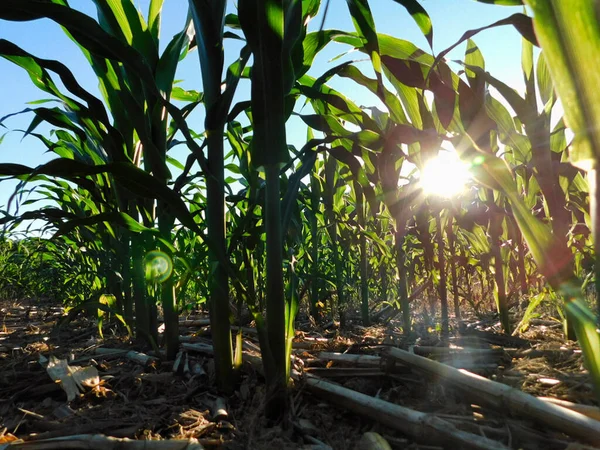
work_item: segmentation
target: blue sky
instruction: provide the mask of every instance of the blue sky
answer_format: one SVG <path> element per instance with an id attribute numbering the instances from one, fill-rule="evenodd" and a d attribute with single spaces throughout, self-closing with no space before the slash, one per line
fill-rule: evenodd
<path id="1" fill-rule="evenodd" d="M 61 61 L 71 69 L 83 87 L 100 97 L 95 76 L 77 47 L 53 21 L 45 20 L 30 22 L 8 22 L 0 20 L 0 39 L 10 40 L 36 56 Z M 519 7 L 502 7 L 478 3 L 473 0 L 421 0 L 422 4 L 431 16 L 434 29 L 434 52 L 439 52 L 457 41 L 465 31 L 486 25 L 520 11 Z M 502 27 L 482 32 L 475 39 L 486 60 L 486 69 L 517 90 L 524 89 L 520 64 L 521 38 L 513 28 Z M 0 118 L 28 107 L 27 102 L 49 97 L 36 89 L 24 71 L 10 62 L 0 58 Z M 403 8 L 392 0 L 370 0 L 378 32 L 409 40 L 428 52 L 428 44 L 418 28 Z M 35 166 L 51 159 L 51 155 L 45 154 L 43 146 L 33 137 L 22 138 L 22 133 L 10 132 L 0 145 L 0 162 L 12 162 Z M 161 34 L 163 49 L 173 34 L 180 31 L 184 25 L 187 13 L 187 0 L 165 0 Z M 180 65 L 177 77 L 187 89 L 202 90 L 197 54 L 191 53 Z M 344 0 L 333 0 L 324 27 L 352 31 L 353 26 Z M 331 84 L 360 105 L 369 106 L 377 103 L 371 96 L 348 81 L 333 80 Z M 348 50 L 347 46 L 333 43 L 319 55 L 310 73 L 316 76 L 333 66 L 329 59 Z M 299 125 L 299 119 L 294 119 L 288 126 L 290 143 L 301 147 L 305 136 L 305 128 Z M 26 129 L 33 115 L 25 114 L 6 120 L 7 129 Z M 0 210 L 5 206 L 14 188 L 14 182 L 0 182 Z M 92 0 L 71 0 L 71 5 L 90 15 L 96 16 Z M 226 48 L 226 60 L 231 61 L 239 55 L 239 44 L 232 42 Z M 249 83 L 242 83 L 235 100 L 240 100 L 249 98 Z M 202 131 L 202 115 L 190 116 L 190 128 Z M 449 59 L 461 59 L 466 46 L 462 45 L 449 55 Z M 150 0 L 135 0 L 136 4 L 145 14 Z M 346 59 L 361 59 L 365 56 L 356 53 L 347 55 Z M 313 28 L 321 24 L 321 16 L 313 21 Z M 182 148 L 174 156 L 185 155 L 186 150 Z M 38 131 L 49 131 L 49 127 L 39 127 Z M 7 130 L 0 128 L 0 136 Z M 235 7 L 231 1 L 230 7 L 233 12 Z"/>

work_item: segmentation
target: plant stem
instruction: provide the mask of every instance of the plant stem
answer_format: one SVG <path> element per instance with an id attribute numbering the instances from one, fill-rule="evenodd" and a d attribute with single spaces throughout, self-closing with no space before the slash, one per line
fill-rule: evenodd
<path id="1" fill-rule="evenodd" d="M 207 199 L 206 215 L 208 230 L 208 238 L 212 244 L 209 248 L 209 265 L 212 270 L 209 282 L 209 305 L 212 335 L 215 352 L 215 367 L 217 384 L 222 391 L 229 392 L 233 389 L 233 354 L 229 318 L 230 313 L 229 300 L 229 282 L 227 270 L 224 264 L 227 259 L 224 187 L 224 169 L 223 126 L 208 132 L 208 164 L 211 172 L 206 179 Z"/>
<path id="2" fill-rule="evenodd" d="M 270 351 L 274 362 L 273 373 L 267 373 L 269 387 L 267 413 L 273 417 L 280 417 L 285 409 L 287 404 L 286 391 L 287 381 L 285 377 L 286 371 L 286 353 L 285 338 L 286 334 L 283 265 L 283 246 L 280 199 L 280 184 L 279 169 L 277 165 L 267 165 L 265 168 L 266 186 L 265 212 L 266 250 L 266 262 L 267 284 L 266 290 L 267 330 Z"/>
<path id="3" fill-rule="evenodd" d="M 595 288 L 596 302 L 598 310 L 597 317 L 598 322 L 600 323 L 600 170 L 595 169 L 588 172 L 588 176 L 590 193 L 590 212 L 592 223 L 592 232 L 593 246 L 595 250 L 594 274 L 595 280 Z"/>
<path id="4" fill-rule="evenodd" d="M 145 277 L 145 270 L 143 261 L 144 255 L 143 235 L 140 233 L 133 233 L 131 243 L 133 271 L 133 293 L 135 305 L 135 314 L 136 336 L 139 340 L 145 341 L 149 343 L 150 327 L 149 310 L 147 300 Z"/>
<path id="5" fill-rule="evenodd" d="M 403 334 L 406 335 L 410 334 L 411 330 L 410 303 L 409 302 L 407 288 L 407 271 L 405 265 L 405 253 L 403 248 L 405 231 L 405 226 L 395 232 L 396 262 L 396 267 L 398 275 L 398 297 L 399 297 L 402 310 L 403 324 Z"/>
<path id="6" fill-rule="evenodd" d="M 458 280 L 456 258 L 457 260 L 456 247 L 456 239 L 453 228 L 453 221 L 454 219 L 453 214 L 450 214 L 447 226 L 447 231 L 446 231 L 448 239 L 450 256 L 450 265 L 452 281 L 452 291 L 454 306 L 454 311 L 456 320 L 461 320 L 460 307 L 460 303 L 458 289 Z"/>
<path id="7" fill-rule="evenodd" d="M 441 304 L 442 324 L 441 322 L 442 336 L 447 336 L 449 332 L 449 316 L 448 311 L 447 288 L 447 282 L 445 258 L 444 252 L 445 250 L 445 245 L 443 237 L 443 228 L 441 222 L 441 212 L 439 209 L 436 213 L 437 241 L 438 247 L 438 257 L 440 278 L 439 287 L 439 292 Z"/>
<path id="8" fill-rule="evenodd" d="M 359 236 L 360 256 L 360 261 L 361 293 L 361 309 L 363 325 L 370 326 L 369 307 L 368 267 L 369 267 L 367 254 L 366 237 L 364 233 L 366 227 L 364 209 L 364 196 L 362 192 L 357 189 L 357 218 L 359 226 L 360 238 Z"/>

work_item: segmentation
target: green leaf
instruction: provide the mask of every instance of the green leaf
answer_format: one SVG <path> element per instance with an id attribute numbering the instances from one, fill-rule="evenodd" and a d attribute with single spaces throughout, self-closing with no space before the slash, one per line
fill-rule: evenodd
<path id="1" fill-rule="evenodd" d="M 157 42 L 147 27 L 144 18 L 139 14 L 131 0 L 93 0 L 97 7 L 99 20 L 101 25 L 106 25 L 109 32 L 115 36 L 121 38 L 144 56 L 148 64 L 152 67 L 156 66 L 158 53 Z"/>
<path id="2" fill-rule="evenodd" d="M 254 57 L 254 67 L 261 70 L 252 70 L 252 89 L 251 96 L 254 133 L 251 146 L 253 164 L 256 168 L 281 166 L 289 160 L 285 128 L 285 106 L 284 97 L 290 90 L 294 81 L 293 69 L 289 54 L 284 56 L 283 49 L 290 45 L 284 33 L 286 27 L 282 0 L 240 0 L 238 16 L 248 43 Z M 293 18 L 301 19 L 294 13 Z M 295 40 L 296 36 L 292 35 L 290 39 Z"/>
<path id="3" fill-rule="evenodd" d="M 492 24 L 465 32 L 458 41 L 438 54 L 439 55 L 435 58 L 434 67 L 452 50 L 465 41 L 471 38 L 480 32 L 491 28 L 508 25 L 512 25 L 523 37 L 535 45 L 538 45 L 536 37 L 533 28 L 532 19 L 524 14 L 517 13 L 498 21 Z"/>
<path id="4" fill-rule="evenodd" d="M 426 11 L 417 0 L 394 0 L 395 2 L 400 4 L 406 8 L 409 13 L 417 24 L 429 43 L 430 48 L 433 48 L 433 29 L 431 19 Z"/>
<path id="5" fill-rule="evenodd" d="M 380 88 L 378 85 L 377 80 L 368 78 L 356 67 L 347 63 L 340 67 L 339 76 L 345 77 L 351 79 L 360 85 L 364 86 L 376 95 L 383 93 L 384 97 L 381 99 L 388 109 L 393 120 L 397 123 L 406 123 L 407 121 L 404 111 L 400 102 L 396 96 L 384 87 Z M 384 58 L 385 65 L 389 68 L 389 66 Z"/>
<path id="6" fill-rule="evenodd" d="M 83 218 L 75 218 L 61 224 L 57 225 L 58 229 L 53 238 L 70 233 L 73 230 L 79 227 L 89 226 L 101 223 L 108 223 L 120 226 L 132 232 L 144 232 L 158 235 L 159 231 L 156 229 L 149 228 L 142 225 L 126 213 L 109 212 L 98 214 Z"/>
<path id="7" fill-rule="evenodd" d="M 476 67 L 482 70 L 485 70 L 485 62 L 482 53 L 476 45 L 472 39 L 468 39 L 467 44 L 467 48 L 465 54 L 465 67 L 471 66 Z M 477 77 L 478 73 L 471 70 L 467 68 L 465 72 L 470 82 Z"/>
<path id="8" fill-rule="evenodd" d="M 331 41 L 333 37 L 340 33 L 336 30 L 321 30 L 316 32 L 308 33 L 302 41 L 302 51 L 298 50 L 296 52 L 297 54 L 293 55 L 295 77 L 298 79 L 304 75 L 310 69 L 317 54 Z"/>
<path id="9" fill-rule="evenodd" d="M 359 37 L 363 40 L 365 49 L 371 61 L 376 74 L 377 81 L 381 87 L 383 84 L 382 77 L 381 56 L 379 47 L 378 36 L 376 32 L 374 20 L 367 0 L 346 0 L 354 25 Z"/>
<path id="10" fill-rule="evenodd" d="M 553 97 L 554 87 L 548 67 L 546 63 L 543 51 L 538 58 L 536 70 L 537 82 L 538 87 L 541 100 L 544 105 L 548 103 Z"/>
<path id="11" fill-rule="evenodd" d="M 295 173 L 291 175 L 288 181 L 288 186 L 286 192 L 282 201 L 281 210 L 283 214 L 282 219 L 282 227 L 283 233 L 286 233 L 290 224 L 293 210 L 298 196 L 301 180 L 312 172 L 318 153 L 311 148 L 305 148 L 303 156 L 301 160 L 302 163 L 300 167 Z"/>
<path id="12" fill-rule="evenodd" d="M 167 155 L 166 158 L 166 160 L 167 162 L 180 170 L 184 171 L 185 170 L 185 166 L 178 160 L 172 157 Z"/>
<path id="13" fill-rule="evenodd" d="M 526 86 L 525 95 L 525 99 L 532 109 L 537 110 L 537 99 L 536 86 L 534 74 L 534 66 L 533 45 L 527 39 L 522 39 L 522 52 L 521 63 L 524 79 Z"/>
<path id="14" fill-rule="evenodd" d="M 167 46 L 160 58 L 156 66 L 155 75 L 156 83 L 157 87 L 167 100 L 170 98 L 171 91 L 173 87 L 176 70 L 182 53 L 187 47 L 190 42 L 190 35 L 189 30 L 191 26 L 191 22 L 187 22 L 183 30 L 174 36 Z"/>
<path id="15" fill-rule="evenodd" d="M 180 101 L 191 102 L 202 102 L 204 97 L 202 93 L 194 90 L 185 90 L 180 87 L 173 87 L 171 94 L 171 99 Z"/>
<path id="16" fill-rule="evenodd" d="M 158 47 L 162 14 L 162 9 L 164 0 L 151 0 L 149 5 L 148 16 L 148 28 L 151 35 L 154 40 L 157 47 Z"/>
<path id="17" fill-rule="evenodd" d="M 225 18 L 225 25 L 231 28 L 237 29 L 241 29 L 241 27 L 238 16 L 234 14 L 227 14 Z"/>
<path id="18" fill-rule="evenodd" d="M 533 124 L 538 117 L 537 111 L 518 94 L 516 90 L 507 85 L 479 67 L 469 65 L 465 64 L 465 67 L 475 73 L 496 89 L 506 100 L 513 109 L 522 123 L 528 125 Z"/>
<path id="19" fill-rule="evenodd" d="M 597 90 L 600 75 L 594 71 L 582 71 L 581 68 L 593 61 L 600 55 L 600 24 L 597 18 L 596 2 L 589 0 L 578 2 L 576 7 L 562 2 L 545 2 L 529 0 L 528 4 L 534 13 L 537 34 L 545 54 L 545 60 L 554 81 L 557 92 L 565 109 L 565 122 L 573 130 L 575 137 L 570 152 L 571 161 L 580 168 L 589 170 L 595 167 L 600 156 L 600 133 L 596 132 L 600 117 L 600 107 Z"/>
<path id="20" fill-rule="evenodd" d="M 475 0 L 481 3 L 500 5 L 509 6 L 519 6 L 524 4 L 522 0 Z"/>
<path id="21" fill-rule="evenodd" d="M 62 82 L 69 91 L 86 102 L 90 113 L 94 118 L 102 123 L 111 131 L 114 129 L 111 126 L 104 106 L 99 99 L 84 89 L 77 81 L 75 77 L 69 69 L 64 65 L 57 61 L 38 58 L 10 42 L 0 38 L 0 52 L 1 56 L 15 63 L 27 71 L 31 79 L 37 87 L 44 91 L 52 94 L 63 101 L 73 109 L 83 109 L 83 106 L 63 94 L 57 87 L 52 80 L 48 71 L 49 70 L 58 74 Z"/>
<path id="22" fill-rule="evenodd" d="M 112 163 L 103 165 L 91 166 L 75 161 L 63 159 L 55 159 L 34 169 L 23 165 L 15 164 L 0 164 L 0 175 L 8 176 L 29 175 L 30 179 L 38 175 L 48 175 L 59 177 L 78 182 L 78 178 L 101 173 L 111 173 L 121 185 L 136 195 L 145 198 L 152 198 L 163 201 L 167 210 L 180 220 L 182 224 L 193 230 L 198 230 L 197 225 L 180 196 L 160 182 L 157 178 L 130 163 Z"/>
<path id="23" fill-rule="evenodd" d="M 218 110 L 216 113 L 216 120 L 225 122 L 229 113 L 233 99 L 244 69 L 250 57 L 251 53 L 248 46 L 244 46 L 240 51 L 240 57 L 228 67 L 225 82 L 226 87 L 220 99 Z"/>
<path id="24" fill-rule="evenodd" d="M 520 332 L 523 332 L 525 328 L 529 325 L 530 320 L 532 319 L 535 311 L 546 297 L 548 294 L 545 292 L 541 292 L 536 295 L 530 297 L 528 305 L 523 317 L 519 323 L 515 328 L 513 335 Z"/>

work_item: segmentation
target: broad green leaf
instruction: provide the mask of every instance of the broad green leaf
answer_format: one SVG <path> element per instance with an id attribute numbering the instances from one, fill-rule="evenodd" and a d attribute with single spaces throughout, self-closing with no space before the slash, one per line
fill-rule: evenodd
<path id="1" fill-rule="evenodd" d="M 126 42 L 142 54 L 151 67 L 156 67 L 158 51 L 157 43 L 154 37 L 148 29 L 144 19 L 139 13 L 131 0 L 93 0 L 97 7 L 100 24 L 108 24 L 107 30 L 115 36 L 124 38 Z"/>
<path id="2" fill-rule="evenodd" d="M 202 74 L 203 86 L 207 111 L 209 115 L 217 106 L 222 78 L 223 57 L 222 36 L 223 30 L 222 25 L 224 22 L 226 6 L 226 2 L 222 0 L 210 2 L 203 0 L 190 1 L 190 8 L 196 32 L 196 39 Z"/>
<path id="3" fill-rule="evenodd" d="M 216 113 L 217 117 L 217 120 L 226 121 L 231 107 L 231 105 L 244 69 L 250 57 L 251 53 L 247 45 L 241 49 L 239 58 L 228 67 L 225 82 L 226 87 L 221 97 L 218 110 Z"/>
<path id="4" fill-rule="evenodd" d="M 366 114 L 363 109 L 359 107 L 347 97 L 323 83 L 325 79 L 341 70 L 340 65 L 330 70 L 317 80 L 307 75 L 305 75 L 299 80 L 300 84 L 298 88 L 300 92 L 309 99 L 315 111 L 321 114 L 326 114 L 333 115 L 340 119 L 370 130 L 379 130 L 377 123 Z"/>
<path id="5" fill-rule="evenodd" d="M 49 70 L 58 74 L 62 82 L 69 91 L 86 102 L 90 113 L 99 121 L 112 131 L 107 114 L 103 104 L 100 100 L 81 87 L 72 73 L 67 67 L 58 61 L 41 59 L 32 55 L 10 42 L 0 38 L 0 54 L 26 70 L 37 87 L 56 96 L 72 108 L 80 110 L 83 106 L 62 94 L 52 80 L 48 71 Z"/>
<path id="6" fill-rule="evenodd" d="M 190 40 L 190 32 L 191 22 L 187 22 L 183 30 L 173 37 L 160 57 L 156 67 L 155 74 L 156 84 L 161 93 L 166 99 L 170 98 L 171 91 L 173 87 L 176 70 L 182 53 L 186 50 Z"/>
<path id="7" fill-rule="evenodd" d="M 298 196 L 300 183 L 303 178 L 310 174 L 313 169 L 317 156 L 317 152 L 307 147 L 304 151 L 304 155 L 301 159 L 302 163 L 299 169 L 295 173 L 291 175 L 288 181 L 288 186 L 286 192 L 282 201 L 281 210 L 283 214 L 282 219 L 282 231 L 287 232 L 291 219 L 293 208 Z"/>
<path id="8" fill-rule="evenodd" d="M 426 38 L 428 42 L 430 47 L 433 48 L 433 28 L 431 20 L 427 12 L 426 11 L 417 0 L 394 0 L 395 2 L 400 4 L 405 7 L 414 20 L 415 21 Z"/>
<path id="9" fill-rule="evenodd" d="M 517 13 L 498 21 L 492 24 L 465 32 L 458 41 L 438 54 L 433 65 L 435 66 L 452 50 L 465 41 L 471 38 L 480 32 L 491 28 L 508 25 L 512 25 L 523 37 L 531 42 L 535 45 L 538 45 L 531 18 L 521 13 Z"/>
<path id="10" fill-rule="evenodd" d="M 384 97 L 381 99 L 388 109 L 393 120 L 397 123 L 406 123 L 407 121 L 404 111 L 400 102 L 396 96 L 384 87 L 379 87 L 377 81 L 378 80 L 368 78 L 357 68 L 353 65 L 349 64 L 344 64 L 338 74 L 339 76 L 348 78 L 365 87 L 376 95 L 383 93 Z"/>
<path id="11" fill-rule="evenodd" d="M 537 110 L 537 98 L 535 76 L 534 78 L 533 45 L 527 40 L 522 38 L 522 52 L 521 63 L 524 79 L 526 86 L 525 95 L 525 99 L 532 109 Z"/>
<path id="12" fill-rule="evenodd" d="M 331 41 L 333 37 L 340 33 L 336 30 L 321 30 L 316 32 L 308 33 L 302 41 L 302 51 L 297 50 L 295 55 L 293 55 L 295 77 L 298 79 L 304 75 L 312 66 L 315 56 Z"/>
<path id="13" fill-rule="evenodd" d="M 503 96 L 517 115 L 521 123 L 528 125 L 533 124 L 538 116 L 537 111 L 533 109 L 515 90 L 479 67 L 477 67 L 465 64 L 465 68 L 469 69 L 470 71 L 474 72 L 492 86 L 497 89 L 499 93 Z"/>
<path id="14" fill-rule="evenodd" d="M 469 79 L 474 79 L 478 74 L 469 69 L 468 66 L 473 66 L 485 70 L 485 62 L 483 56 L 481 52 L 473 40 L 469 39 L 467 41 L 467 46 L 465 54 L 465 67 L 468 67 L 465 71 L 466 74 Z"/>
<path id="15" fill-rule="evenodd" d="M 522 0 L 475 0 L 481 3 L 500 5 L 509 6 L 519 6 L 524 4 Z"/>
<path id="16" fill-rule="evenodd" d="M 185 90 L 180 87 L 173 87 L 171 94 L 171 98 L 174 100 L 189 102 L 203 102 L 203 93 L 197 91 L 191 90 Z"/>
<path id="17" fill-rule="evenodd" d="M 234 14 L 227 14 L 225 17 L 225 25 L 231 28 L 237 29 L 241 29 L 241 28 L 238 16 Z"/>
<path id="18" fill-rule="evenodd" d="M 365 49 L 372 63 L 378 81 L 381 86 L 383 85 L 382 78 L 381 58 L 377 33 L 376 33 L 374 20 L 367 0 L 346 0 L 354 25 L 359 37 L 363 40 Z"/>
<path id="19" fill-rule="evenodd" d="M 150 0 L 148 12 L 148 29 L 158 49 L 161 22 L 162 14 L 162 9 L 164 0 Z"/>
<path id="20" fill-rule="evenodd" d="M 554 87 L 545 59 L 543 51 L 538 58 L 536 70 L 537 83 L 541 100 L 544 105 L 548 103 L 553 96 Z"/>
<path id="21" fill-rule="evenodd" d="M 261 69 L 252 71 L 252 92 L 251 96 L 254 133 L 252 143 L 252 159 L 255 167 L 280 166 L 289 161 L 289 153 L 287 147 L 285 127 L 285 106 L 284 97 L 290 90 L 294 81 L 293 69 L 289 55 L 283 55 L 283 49 L 290 45 L 284 33 L 286 27 L 282 0 L 240 0 L 238 16 L 254 58 L 254 66 Z M 293 17 L 299 20 L 302 18 L 293 13 Z M 292 34 L 291 39 L 296 40 Z"/>
<path id="22" fill-rule="evenodd" d="M 0 164 L 0 175 L 7 176 L 27 175 L 31 178 L 40 175 L 48 175 L 59 177 L 78 182 L 77 177 L 83 177 L 95 174 L 110 173 L 118 180 L 121 185 L 136 195 L 146 198 L 152 198 L 160 200 L 167 204 L 167 208 L 186 226 L 193 230 L 198 228 L 181 197 L 158 181 L 155 177 L 142 170 L 130 163 L 112 163 L 104 165 L 91 166 L 74 161 L 63 159 L 55 159 L 34 169 L 23 165 L 15 164 Z"/>

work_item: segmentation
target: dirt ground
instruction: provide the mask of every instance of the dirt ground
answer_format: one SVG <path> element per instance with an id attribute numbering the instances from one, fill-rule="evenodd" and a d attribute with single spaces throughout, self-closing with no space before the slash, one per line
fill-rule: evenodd
<path id="1" fill-rule="evenodd" d="M 181 318 L 182 349 L 177 362 L 162 360 L 130 340 L 115 323 L 105 322 L 101 339 L 95 321 L 82 317 L 57 329 L 55 325 L 63 309 L 48 302 L 0 302 L 0 447 L 18 438 L 29 443 L 65 436 L 102 434 L 108 436 L 152 441 L 196 439 L 204 448 L 245 449 L 380 449 L 368 441 L 378 434 L 393 449 L 461 448 L 457 442 L 436 440 L 422 424 L 412 425 L 412 433 L 402 423 L 391 426 L 363 406 L 333 404 L 331 398 L 315 392 L 305 380 L 315 376 L 356 392 L 421 413 L 425 424 L 433 418 L 446 426 L 497 442 L 500 448 L 551 449 L 589 448 L 591 443 L 560 432 L 554 427 L 532 419 L 530 413 L 490 407 L 441 377 L 429 377 L 407 364 L 390 364 L 388 359 L 373 360 L 365 367 L 353 362 L 341 362 L 322 352 L 335 352 L 345 355 L 381 355 L 394 346 L 480 375 L 538 397 L 550 397 L 592 407 L 596 400 L 579 349 L 574 342 L 564 342 L 561 323 L 549 317 L 538 318 L 518 339 L 500 335 L 497 320 L 493 315 L 483 320 L 471 318 L 454 326 L 450 338 L 442 342 L 435 331 L 421 326 L 411 339 L 403 338 L 395 322 L 364 328 L 356 321 L 346 330 L 314 326 L 300 319 L 294 346 L 295 379 L 291 394 L 291 418 L 286 423 L 273 426 L 263 418 L 264 385 L 256 336 L 253 329 L 243 329 L 246 358 L 235 392 L 229 397 L 220 396 L 214 388 L 214 364 L 210 353 L 210 332 L 203 314 Z M 45 366 L 64 359 L 71 368 L 94 367 L 98 376 L 96 384 L 85 386 L 70 402 L 62 386 L 53 380 Z"/>

